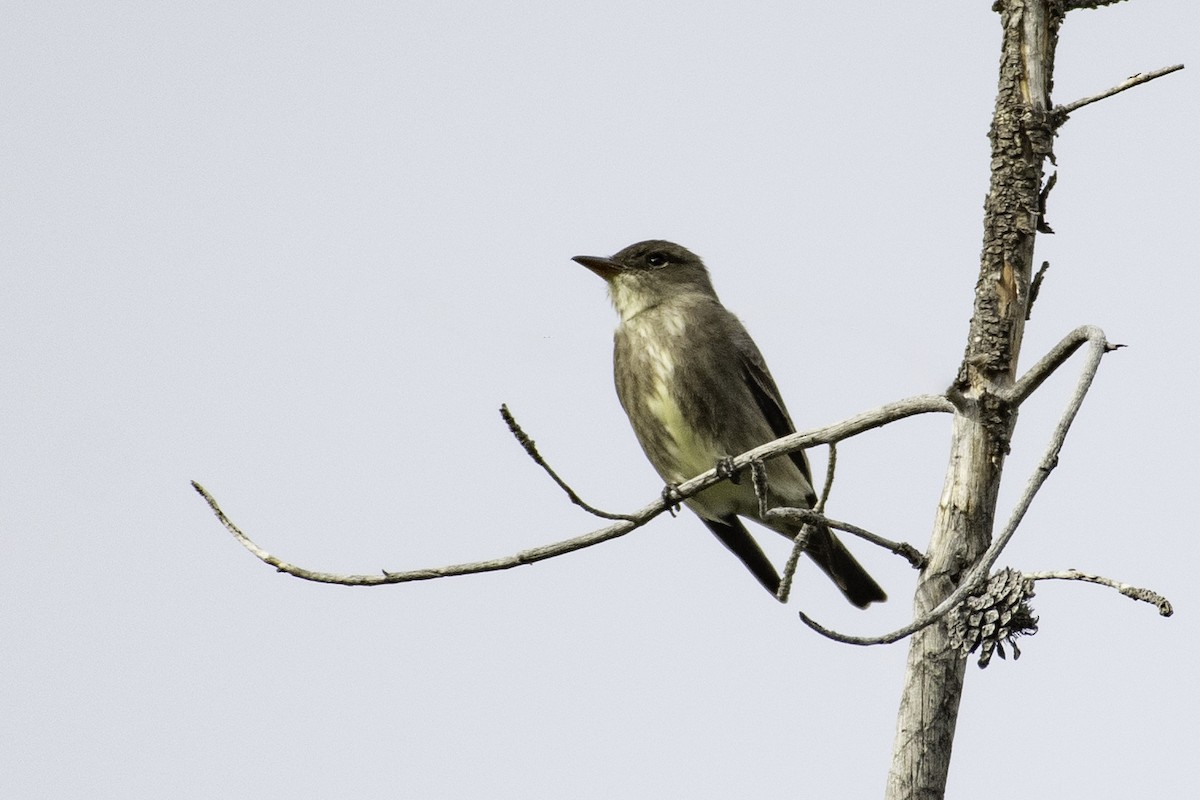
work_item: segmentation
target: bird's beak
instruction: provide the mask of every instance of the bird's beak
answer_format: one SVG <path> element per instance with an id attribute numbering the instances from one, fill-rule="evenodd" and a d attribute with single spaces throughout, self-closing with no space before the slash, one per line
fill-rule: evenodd
<path id="1" fill-rule="evenodd" d="M 622 266 L 611 258 L 607 257 L 602 257 L 581 255 L 573 257 L 574 261 L 586 267 L 605 280 L 609 280 L 623 270 Z"/>

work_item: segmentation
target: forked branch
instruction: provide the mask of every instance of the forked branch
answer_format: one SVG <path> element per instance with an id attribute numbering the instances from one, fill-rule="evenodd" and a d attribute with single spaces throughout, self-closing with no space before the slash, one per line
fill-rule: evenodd
<path id="1" fill-rule="evenodd" d="M 193 481 L 192 486 L 205 500 L 222 525 L 255 557 L 279 571 L 308 581 L 353 586 L 369 586 L 409 582 L 503 570 L 540 561 L 592 546 L 623 536 L 644 525 L 667 509 L 667 502 L 661 498 L 629 515 L 602 514 L 618 520 L 613 524 L 580 536 L 525 550 L 509 556 L 490 560 L 403 571 L 385 571 L 369 574 L 338 574 L 312 570 L 280 559 L 258 545 L 229 519 L 216 500 L 204 487 Z M 836 442 L 914 415 L 936 412 L 946 413 L 954 410 L 947 398 L 936 395 L 924 395 L 894 402 L 820 429 L 796 433 L 758 447 L 731 460 L 732 469 L 741 470 L 757 461 L 763 461 L 809 447 Z M 687 498 L 726 478 L 715 468 L 678 486 L 676 495 L 680 501 Z M 596 513 L 594 509 L 582 502 L 569 486 L 552 472 L 539 455 L 536 461 L 550 472 L 572 501 Z M 519 439 L 526 450 L 536 452 L 531 440 L 521 431 Z M 520 429 L 513 418 L 510 427 L 516 434 Z"/>
<path id="2" fill-rule="evenodd" d="M 207 489 L 192 480 L 192 485 L 229 533 L 259 560 L 290 576 L 318 583 L 331 583 L 356 587 L 376 587 L 383 584 L 404 583 L 503 570 L 552 558 L 615 539 L 641 527 L 667 509 L 666 500 L 660 499 L 629 515 L 610 515 L 606 512 L 599 512 L 601 516 L 617 519 L 613 524 L 580 536 L 528 549 L 502 558 L 398 572 L 382 571 L 365 575 L 346 575 L 309 569 L 286 561 L 267 552 L 235 525 Z M 922 395 L 887 404 L 826 427 L 788 435 L 732 459 L 732 469 L 744 469 L 752 462 L 761 461 L 813 446 L 833 443 L 915 415 L 953 411 L 953 406 L 941 395 Z M 725 478 L 714 468 L 677 487 L 678 500 L 688 498 Z M 572 489 L 538 456 L 534 460 L 550 473 L 572 501 L 595 513 L 599 511 L 584 503 Z M 537 450 L 505 407 L 505 418 L 527 452 Z"/>
<path id="3" fill-rule="evenodd" d="M 978 591 L 990 574 L 993 566 L 1014 534 L 1037 493 L 1058 463 L 1059 455 L 1067 434 L 1093 381 L 1103 355 L 1113 349 L 1098 327 L 1084 325 L 1068 335 L 1018 381 L 1005 399 L 1018 406 L 1060 365 L 1085 342 L 1089 344 L 1088 353 L 1074 391 L 1064 410 L 1041 459 L 1030 477 L 1005 526 L 972 569 L 940 604 L 902 628 L 878 636 L 850 636 L 825 627 L 801 612 L 800 617 L 805 624 L 822 635 L 840 642 L 859 645 L 887 644 L 903 639 L 943 618 L 967 597 Z"/>

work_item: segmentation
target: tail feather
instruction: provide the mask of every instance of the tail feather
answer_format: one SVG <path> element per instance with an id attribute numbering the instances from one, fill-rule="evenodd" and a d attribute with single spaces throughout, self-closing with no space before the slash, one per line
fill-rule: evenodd
<path id="1" fill-rule="evenodd" d="M 828 527 L 820 526 L 811 529 L 807 553 L 817 565 L 833 582 L 850 602 L 860 608 L 867 608 L 872 602 L 884 602 L 887 598 L 886 594 Z M 722 519 L 700 518 L 714 535 L 739 559 L 771 594 L 777 595 L 780 579 L 776 569 L 738 517 L 730 516 Z"/>
<path id="2" fill-rule="evenodd" d="M 807 550 L 809 555 L 817 565 L 835 584 L 852 604 L 860 608 L 867 608 L 871 603 L 887 601 L 887 594 L 860 564 L 828 527 L 820 526 L 812 529 Z"/>
<path id="3" fill-rule="evenodd" d="M 771 594 L 777 595 L 780 579 L 776 569 L 738 517 L 732 516 L 719 520 L 701 517 L 704 523 L 712 532 L 750 571 Z"/>

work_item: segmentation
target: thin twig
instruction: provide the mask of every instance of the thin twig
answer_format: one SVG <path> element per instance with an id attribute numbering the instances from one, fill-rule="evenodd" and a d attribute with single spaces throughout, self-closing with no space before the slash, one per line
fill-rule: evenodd
<path id="1" fill-rule="evenodd" d="M 548 545 L 519 552 L 511 556 L 490 560 L 399 572 L 382 571 L 378 574 L 338 574 L 315 571 L 289 563 L 271 554 L 256 544 L 229 519 L 212 496 L 203 486 L 193 481 L 192 486 L 204 499 L 226 529 L 252 554 L 278 571 L 313 582 L 353 586 L 369 586 L 408 582 L 503 570 L 532 563 L 604 542 L 625 535 L 663 511 L 661 501 L 644 509 L 630 521 L 622 521 L 582 536 Z"/>
<path id="2" fill-rule="evenodd" d="M 755 493 L 759 511 L 759 516 L 765 518 L 768 508 L 768 492 L 767 471 L 764 463 L 760 460 L 755 460 L 750 463 L 752 478 L 752 483 Z"/>
<path id="3" fill-rule="evenodd" d="M 819 500 L 814 509 L 817 513 L 823 513 L 830 495 L 836 470 L 837 460 L 837 445 L 835 441 L 828 444 L 828 457 L 826 475 L 825 480 Z"/>
<path id="4" fill-rule="evenodd" d="M 604 511 L 592 506 L 584 501 L 548 464 L 540 454 L 534 441 L 525 433 L 505 403 L 501 405 L 500 412 L 510 431 L 532 460 L 546 472 L 552 479 L 567 495 L 571 502 L 597 517 L 612 520 L 634 521 L 631 516 L 623 514 L 616 514 Z"/>
<path id="5" fill-rule="evenodd" d="M 1147 73 L 1140 73 L 1130 77 L 1121 83 L 1101 93 L 1080 99 L 1067 104 L 1058 106 L 1053 109 L 1053 113 L 1060 119 L 1064 119 L 1068 115 L 1085 106 L 1099 101 L 1131 88 L 1171 73 L 1184 69 L 1184 64 L 1177 64 Z"/>
<path id="6" fill-rule="evenodd" d="M 853 524 L 832 519 L 812 510 L 788 507 L 779 507 L 770 510 L 766 516 L 796 522 L 821 525 L 852 534 L 903 557 L 915 568 L 920 569 L 925 565 L 925 557 L 920 551 L 908 543 L 892 541 Z"/>
<path id="7" fill-rule="evenodd" d="M 812 531 L 811 526 L 804 524 L 793 540 L 793 547 L 784 568 L 776 595 L 777 599 L 782 603 L 786 604 L 789 598 L 800 556 L 806 551 Z"/>
<path id="8" fill-rule="evenodd" d="M 1071 580 L 1089 582 L 1109 587 L 1132 599 L 1157 606 L 1160 615 L 1166 617 L 1172 616 L 1173 610 L 1171 603 L 1163 596 L 1151 590 L 1134 586 L 1101 576 L 1071 569 L 1063 571 L 1047 571 L 1032 573 L 1025 573 L 1024 577 L 1035 581 L 1044 580 Z"/>
<path id="9" fill-rule="evenodd" d="M 642 526 L 666 510 L 668 504 L 662 497 L 612 525 L 580 536 L 531 549 L 498 559 L 407 571 L 344 575 L 315 571 L 279 559 L 257 545 L 230 521 L 211 494 L 193 480 L 192 485 L 205 500 L 224 527 L 254 556 L 281 572 L 310 581 L 354 586 L 398 583 L 501 570 L 535 562 L 598 544 L 624 535 Z M 938 395 L 923 395 L 893 402 L 820 429 L 796 433 L 756 448 L 733 459 L 733 469 L 743 469 L 755 460 L 765 460 L 799 450 L 848 438 L 908 417 L 926 413 L 954 411 L 948 399 Z M 725 479 L 714 468 L 680 485 L 673 496 L 679 502 Z"/>
<path id="10" fill-rule="evenodd" d="M 901 628 L 883 635 L 864 637 L 852 637 L 821 626 L 801 611 L 800 619 L 818 633 L 840 642 L 861 645 L 887 644 L 900 640 L 938 621 L 985 581 L 1000 554 L 1011 539 L 1037 493 L 1058 463 L 1059 454 L 1071 425 L 1081 406 L 1098 368 L 1101 359 L 1109 347 L 1102 331 L 1094 326 L 1084 326 L 1073 332 L 1025 375 L 1036 387 L 1062 359 L 1046 367 L 1054 354 L 1067 346 L 1072 353 L 1081 342 L 1070 343 L 1075 336 L 1082 335 L 1082 340 L 1090 343 L 1090 349 L 1075 388 L 1041 459 L 1031 475 L 1004 528 L 952 593 L 931 611 Z M 1040 367 L 1046 374 L 1034 374 Z"/>
<path id="11" fill-rule="evenodd" d="M 782 604 L 788 601 L 800 557 L 806 551 L 813 530 L 808 520 L 801 520 L 802 524 L 799 531 L 793 539 L 793 545 L 783 571 L 776 595 Z M 820 497 L 816 505 L 815 518 L 824 519 L 823 511 L 830 494 L 836 470 L 837 456 L 836 442 L 831 442 L 827 445 L 829 450 L 825 480 Z M 760 517 L 765 520 L 783 508 L 768 509 L 760 502 Z"/>
<path id="12" fill-rule="evenodd" d="M 798 614 L 801 621 L 817 633 L 829 639 L 842 643 L 866 646 L 891 643 L 901 639 L 921 628 L 915 628 L 911 631 L 903 632 L 904 629 L 889 635 L 881 637 L 860 637 L 848 635 L 826 627 L 811 618 L 801 610 Z"/>

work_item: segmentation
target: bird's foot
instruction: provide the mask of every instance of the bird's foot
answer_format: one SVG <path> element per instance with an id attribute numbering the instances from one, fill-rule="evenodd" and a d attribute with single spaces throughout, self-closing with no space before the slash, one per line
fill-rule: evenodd
<path id="1" fill-rule="evenodd" d="M 682 497 L 679 492 L 677 483 L 667 483 L 662 490 L 662 499 L 666 506 L 669 513 L 674 517 L 681 508 Z"/>
<path id="2" fill-rule="evenodd" d="M 717 460 L 715 467 L 716 473 L 719 478 L 727 479 L 733 484 L 740 484 L 740 479 L 739 470 L 734 468 L 734 459 L 729 456 L 724 456 Z"/>

